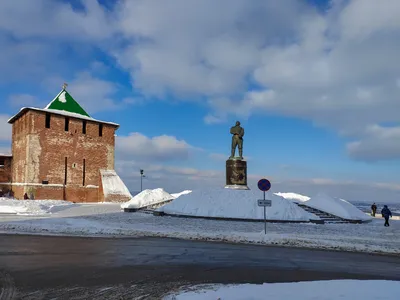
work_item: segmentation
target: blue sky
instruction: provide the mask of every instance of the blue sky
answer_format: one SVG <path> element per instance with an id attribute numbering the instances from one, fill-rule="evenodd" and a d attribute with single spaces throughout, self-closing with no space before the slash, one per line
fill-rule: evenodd
<path id="1" fill-rule="evenodd" d="M 244 154 L 248 159 L 249 183 L 252 187 L 261 176 L 269 177 L 277 191 L 291 191 L 309 194 L 324 191 L 342 197 L 400 199 L 400 63 L 397 58 L 400 48 L 400 4 L 396 1 L 389 1 L 383 6 L 374 0 L 330 1 L 308 0 L 263 1 L 225 0 L 161 1 L 103 1 L 57 0 L 19 1 L 5 0 L 0 5 L 0 41 L 3 51 L 0 61 L 0 95 L 1 107 L 0 152 L 6 152 L 10 143 L 10 127 L 4 122 L 23 106 L 44 107 L 59 91 L 63 82 L 67 82 L 69 92 L 95 118 L 118 122 L 121 126 L 117 133 L 116 169 L 132 191 L 138 187 L 138 170 L 143 167 L 147 174 L 145 187 L 161 187 L 173 191 L 189 188 L 224 185 L 224 164 L 230 153 L 229 128 L 239 119 L 245 129 Z"/>

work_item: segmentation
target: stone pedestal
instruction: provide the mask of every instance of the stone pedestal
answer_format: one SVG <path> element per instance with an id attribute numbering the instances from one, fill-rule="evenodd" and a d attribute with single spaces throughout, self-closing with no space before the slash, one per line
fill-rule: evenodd
<path id="1" fill-rule="evenodd" d="M 247 162 L 238 158 L 234 158 L 232 159 L 228 159 L 226 162 L 226 184 L 225 188 L 236 189 L 248 190 L 249 189 L 247 185 Z"/>

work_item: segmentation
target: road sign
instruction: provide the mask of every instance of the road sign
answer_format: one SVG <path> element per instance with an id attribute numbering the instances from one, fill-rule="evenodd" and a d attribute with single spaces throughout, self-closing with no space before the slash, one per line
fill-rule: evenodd
<path id="1" fill-rule="evenodd" d="M 263 200 L 261 199 L 257 201 L 258 205 L 259 206 L 266 207 L 270 207 L 272 205 L 272 201 L 270 200 Z"/>
<path id="2" fill-rule="evenodd" d="M 262 191 L 267 191 L 271 188 L 271 184 L 270 181 L 264 178 L 265 179 L 260 179 L 258 182 L 258 188 Z"/>

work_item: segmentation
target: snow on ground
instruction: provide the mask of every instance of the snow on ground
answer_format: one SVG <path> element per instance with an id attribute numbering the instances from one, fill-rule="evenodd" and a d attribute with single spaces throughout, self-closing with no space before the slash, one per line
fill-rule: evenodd
<path id="1" fill-rule="evenodd" d="M 0 198 L 0 214 L 7 214 L 30 215 L 39 215 L 50 214 L 70 207 L 76 205 L 68 201 L 50 200 L 17 200 L 6 198 Z"/>
<path id="2" fill-rule="evenodd" d="M 267 235 L 263 231 L 265 225 L 261 222 L 249 222 L 167 217 L 157 217 L 150 214 L 140 213 L 123 213 L 118 203 L 110 204 L 88 204 L 72 205 L 62 210 L 41 216 L 0 215 L 0 233 L 15 234 L 61 235 L 74 236 L 115 237 L 166 237 L 197 240 L 272 245 L 367 252 L 400 254 L 400 221 L 390 219 L 390 227 L 383 227 L 384 219 L 374 218 L 372 222 L 361 224 L 329 224 L 321 225 L 306 223 L 267 223 Z"/>
<path id="3" fill-rule="evenodd" d="M 278 193 L 274 193 L 275 195 L 280 196 L 288 200 L 291 200 L 295 202 L 301 202 L 299 203 L 306 201 L 310 199 L 310 197 L 295 193 L 289 192 L 285 193 L 279 192 Z"/>
<path id="4" fill-rule="evenodd" d="M 157 209 L 167 214 L 209 217 L 245 219 L 264 219 L 264 212 L 263 208 L 257 205 L 257 199 L 260 199 L 262 195 L 259 191 L 245 190 L 234 190 L 222 188 L 195 190 L 188 194 L 183 195 L 171 202 Z M 305 211 L 292 202 L 281 197 L 271 193 L 267 193 L 266 199 L 272 200 L 272 206 L 266 208 L 266 218 L 269 220 L 308 221 L 311 219 L 318 219 L 320 218 Z"/>
<path id="5" fill-rule="evenodd" d="M 376 300 L 380 299 L 391 300 L 395 300 L 399 299 L 400 289 L 400 281 L 374 280 L 326 280 L 324 281 L 298 282 L 288 283 L 266 283 L 258 285 L 254 284 L 228 285 L 202 285 L 189 288 L 179 294 L 172 294 L 165 297 L 164 300 L 204 300 L 211 299 L 209 300 L 222 299 L 220 300 L 250 299 L 255 300 L 260 299 L 288 299 L 305 300 L 314 299 L 335 300 L 337 299 L 350 300 L 360 299 L 365 300 Z"/>
<path id="6" fill-rule="evenodd" d="M 175 198 L 177 198 L 183 195 L 184 195 L 188 194 L 192 192 L 191 190 L 185 190 L 179 193 L 172 193 L 171 195 Z"/>
<path id="7" fill-rule="evenodd" d="M 172 195 L 168 193 L 163 189 L 162 188 L 158 188 L 156 189 L 152 189 L 154 190 L 148 189 L 144 190 L 135 196 L 129 201 L 121 204 L 121 208 L 136 208 L 134 209 L 145 207 L 156 204 L 175 199 L 176 198 Z"/>
<path id="8" fill-rule="evenodd" d="M 347 201 L 343 199 L 331 197 L 323 193 L 319 193 L 314 197 L 302 203 L 306 205 L 334 215 L 345 219 L 360 220 L 369 220 L 372 218 L 366 214 L 353 205 Z"/>

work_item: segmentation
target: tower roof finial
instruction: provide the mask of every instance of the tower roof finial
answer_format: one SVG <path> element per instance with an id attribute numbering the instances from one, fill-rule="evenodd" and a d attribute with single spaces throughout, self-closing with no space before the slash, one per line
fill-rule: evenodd
<path id="1" fill-rule="evenodd" d="M 66 83 L 64 83 L 62 87 L 63 91 L 64 90 L 67 88 L 68 84 Z"/>

